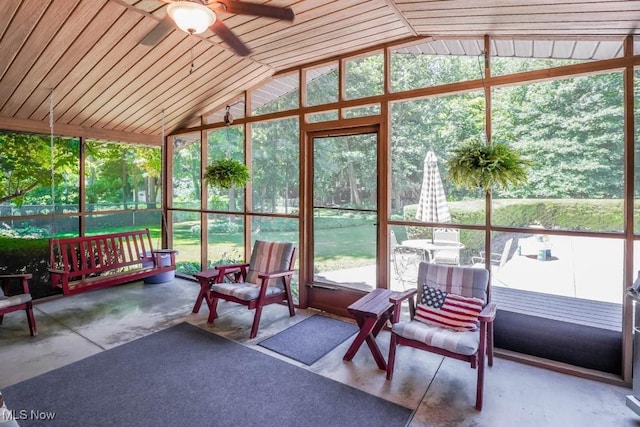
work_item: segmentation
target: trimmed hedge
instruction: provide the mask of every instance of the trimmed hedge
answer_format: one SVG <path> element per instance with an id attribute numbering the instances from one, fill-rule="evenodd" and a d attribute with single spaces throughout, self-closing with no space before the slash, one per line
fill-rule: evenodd
<path id="1" fill-rule="evenodd" d="M 0 267 L 0 274 L 30 273 L 34 275 L 29 284 L 32 297 L 35 299 L 61 293 L 61 290 L 51 290 L 50 285 L 49 270 L 49 239 L 32 239 L 10 238 L 0 236 L 0 259 L 2 259 Z"/>
<path id="2" fill-rule="evenodd" d="M 623 200 L 568 199 L 504 200 L 493 200 L 492 221 L 493 226 L 518 227 L 527 228 L 534 224 L 542 226 L 547 229 L 604 232 L 623 232 Z M 449 202 L 448 206 L 452 217 L 451 223 L 481 225 L 485 225 L 484 200 L 472 200 L 474 201 Z M 484 234 L 476 231 L 463 229 L 460 233 L 460 239 L 465 245 L 465 252 L 468 257 L 484 249 Z M 430 239 L 432 231 L 431 227 L 407 226 L 407 235 L 409 239 Z M 407 205 L 403 211 L 403 219 L 407 221 L 414 221 L 418 205 Z M 499 245 L 502 240 L 506 241 L 510 236 L 505 233 L 495 233 L 494 238 Z M 635 216 L 640 218 L 640 203 L 636 203 L 634 210 Z M 636 224 L 636 230 L 640 229 L 640 224 Z"/>

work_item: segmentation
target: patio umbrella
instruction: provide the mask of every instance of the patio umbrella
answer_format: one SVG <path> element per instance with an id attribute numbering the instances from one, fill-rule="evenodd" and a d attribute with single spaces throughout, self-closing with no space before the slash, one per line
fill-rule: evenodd
<path id="1" fill-rule="evenodd" d="M 416 214 L 416 219 L 425 222 L 449 222 L 451 218 L 447 204 L 444 190 L 437 163 L 437 157 L 431 149 L 426 155 L 424 162 L 424 175 L 418 207 Z"/>

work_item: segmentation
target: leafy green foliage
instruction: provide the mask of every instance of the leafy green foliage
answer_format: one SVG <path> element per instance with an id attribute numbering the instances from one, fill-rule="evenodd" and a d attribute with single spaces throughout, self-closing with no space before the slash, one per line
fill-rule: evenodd
<path id="1" fill-rule="evenodd" d="M 58 195 L 64 193 L 59 190 L 66 187 L 67 175 L 78 175 L 78 161 L 79 145 L 77 140 L 71 140 L 55 137 L 53 144 L 53 176 L 52 178 L 51 149 L 50 136 L 19 133 L 15 132 L 0 132 L 0 203 L 11 201 L 18 206 L 30 202 L 34 204 L 51 203 L 51 183 L 53 177 Z M 29 200 L 29 193 L 37 189 L 41 189 L 33 199 Z M 56 202 L 61 202 L 57 198 Z"/>
<path id="2" fill-rule="evenodd" d="M 284 213 L 290 213 L 292 207 L 290 200 L 299 198 L 299 121 L 296 116 L 282 119 L 255 123 L 251 123 L 251 130 L 253 146 L 252 155 L 252 189 L 253 209 L 258 212 L 277 212 L 279 200 L 282 201 Z"/>
<path id="3" fill-rule="evenodd" d="M 207 184 L 216 187 L 227 189 L 234 187 L 242 187 L 246 185 L 250 177 L 248 169 L 244 164 L 234 159 L 227 158 L 213 161 L 206 169 L 203 177 Z"/>
<path id="4" fill-rule="evenodd" d="M 154 207 L 159 198 L 161 158 L 160 148 L 135 146 L 124 144 L 108 143 L 89 141 L 86 146 L 87 154 L 86 166 L 87 174 L 86 188 L 87 194 L 87 202 L 91 204 L 102 203 L 109 203 L 127 209 L 130 203 L 138 207 L 143 201 L 149 207 Z M 144 200 L 140 200 L 139 194 L 144 193 Z"/>
<path id="5" fill-rule="evenodd" d="M 450 179 L 458 186 L 464 186 L 472 190 L 479 187 L 490 193 L 495 185 L 506 188 L 510 185 L 518 186 L 527 182 L 527 169 L 531 162 L 522 158 L 519 151 L 512 149 L 505 144 L 495 144 L 487 145 L 477 140 L 470 140 L 451 150 L 451 156 L 446 162 Z"/>

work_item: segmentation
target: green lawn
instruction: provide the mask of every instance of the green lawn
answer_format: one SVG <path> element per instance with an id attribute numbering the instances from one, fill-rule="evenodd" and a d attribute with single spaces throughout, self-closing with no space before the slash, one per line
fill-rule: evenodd
<path id="1" fill-rule="evenodd" d="M 375 258 L 375 235 L 375 228 L 370 225 L 357 225 L 359 226 L 320 230 L 316 233 L 315 264 L 323 271 L 370 264 Z M 174 243 L 173 247 L 179 251 L 178 262 L 200 263 L 200 230 L 198 221 L 189 221 L 174 224 Z M 208 255 L 212 261 L 223 259 L 237 259 L 243 257 L 243 232 L 235 233 L 209 233 Z M 271 241 L 283 241 L 298 242 L 298 231 L 261 231 L 253 238 Z"/>

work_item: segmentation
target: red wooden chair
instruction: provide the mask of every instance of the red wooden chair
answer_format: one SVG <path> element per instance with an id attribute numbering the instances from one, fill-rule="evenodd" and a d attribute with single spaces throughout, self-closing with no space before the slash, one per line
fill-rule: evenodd
<path id="1" fill-rule="evenodd" d="M 30 330 L 31 336 L 37 336 L 37 329 L 32 307 L 32 299 L 29 288 L 28 280 L 32 278 L 32 274 L 17 274 L 13 275 L 0 275 L 0 323 L 1 325 L 5 314 L 25 309 Z M 11 295 L 10 290 L 10 281 L 15 280 L 20 281 L 22 286 L 21 293 Z"/>
<path id="2" fill-rule="evenodd" d="M 255 309 L 255 313 L 250 338 L 254 338 L 257 334 L 263 306 L 274 303 L 287 302 L 289 309 L 290 317 L 295 315 L 290 283 L 294 272 L 296 249 L 292 243 L 283 243 L 259 241 L 254 243 L 250 262 L 243 264 L 223 265 L 214 267 L 219 271 L 216 281 L 205 296 L 205 300 L 210 310 L 208 323 L 213 323 L 217 316 L 217 301 L 221 299 L 244 305 L 251 309 Z M 229 280 L 230 277 L 236 277 L 236 280 Z"/>
<path id="3" fill-rule="evenodd" d="M 493 323 L 496 313 L 496 305 L 489 302 L 490 292 L 489 273 L 486 269 L 441 265 L 422 262 L 419 267 L 417 289 L 408 291 L 389 300 L 395 304 L 387 370 L 387 379 L 392 380 L 397 345 L 403 345 L 469 362 L 472 368 L 477 369 L 476 398 L 476 410 L 481 411 L 483 400 L 483 385 L 486 354 L 489 366 L 493 365 Z M 410 321 L 399 322 L 401 309 L 400 304 L 405 300 L 409 301 Z M 418 307 L 413 302 L 416 295 Z"/>

